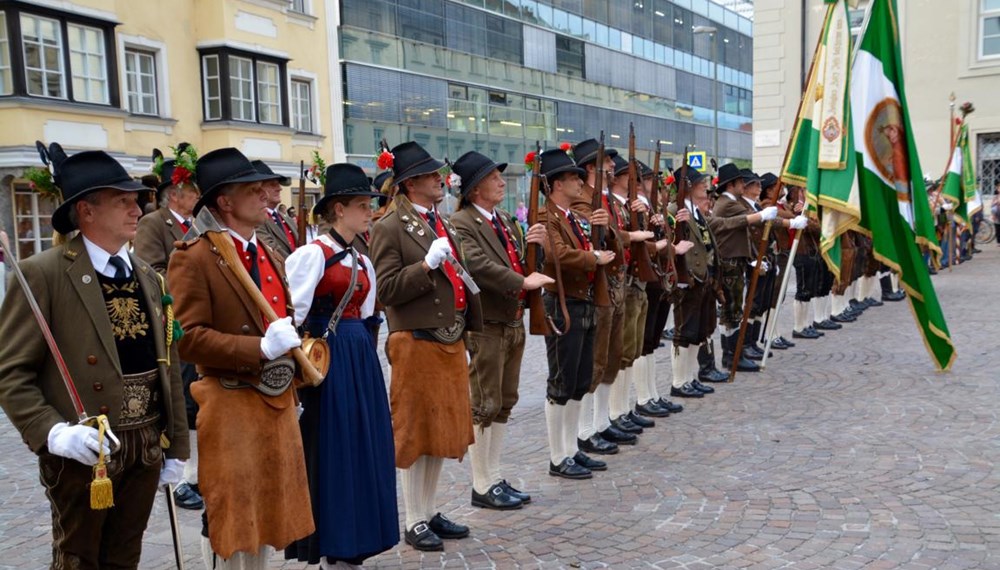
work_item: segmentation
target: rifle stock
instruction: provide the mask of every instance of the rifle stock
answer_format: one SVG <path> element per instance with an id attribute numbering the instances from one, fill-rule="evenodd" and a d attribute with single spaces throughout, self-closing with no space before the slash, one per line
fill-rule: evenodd
<path id="1" fill-rule="evenodd" d="M 675 181 L 677 186 L 676 203 L 676 211 L 686 208 L 686 204 L 688 187 L 688 148 L 685 147 L 682 166 L 677 170 L 680 174 L 675 176 Z M 684 256 L 675 257 L 675 268 L 677 276 L 677 283 L 691 285 L 691 278 L 686 265 L 686 260 Z M 675 239 L 674 244 L 687 238 L 687 222 L 677 222 L 675 225 L 675 230 L 674 235 Z"/>
<path id="2" fill-rule="evenodd" d="M 630 228 L 640 231 L 645 229 L 638 212 L 634 211 L 631 206 L 637 198 L 638 174 L 635 153 L 635 142 L 634 125 L 630 124 L 628 174 L 628 206 L 630 217 Z M 642 282 L 650 282 L 658 280 L 658 276 L 653 267 L 645 241 L 631 243 L 630 247 L 634 273 Z"/>
<path id="3" fill-rule="evenodd" d="M 660 141 L 657 140 L 655 153 L 653 161 L 653 183 L 650 193 L 650 206 L 652 215 L 661 215 L 663 219 L 663 226 L 657 225 L 653 226 L 654 238 L 657 242 L 668 236 L 667 231 L 669 227 L 666 221 L 665 209 L 663 208 L 661 192 L 661 173 L 660 169 L 661 151 Z M 676 259 L 674 250 L 672 246 L 668 246 L 665 250 L 665 255 L 667 259 L 667 267 L 661 267 L 660 277 L 665 290 L 676 278 Z"/>
<path id="4" fill-rule="evenodd" d="M 542 297 L 541 289 L 526 291 L 526 300 L 529 311 L 529 333 L 535 335 L 546 335 L 550 332 Z M 536 157 L 532 169 L 532 177 L 530 185 L 528 211 L 528 223 L 529 227 L 533 226 L 538 223 L 539 194 L 540 184 L 540 152 L 536 151 Z M 526 247 L 526 255 L 525 272 L 529 274 L 538 270 L 538 256 L 539 244 L 528 243 Z"/>

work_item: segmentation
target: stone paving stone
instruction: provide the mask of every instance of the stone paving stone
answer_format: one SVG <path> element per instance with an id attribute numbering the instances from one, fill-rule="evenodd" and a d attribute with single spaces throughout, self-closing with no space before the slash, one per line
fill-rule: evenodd
<path id="1" fill-rule="evenodd" d="M 743 375 L 704 399 L 684 402 L 685 412 L 663 419 L 615 456 L 606 457 L 610 469 L 588 481 L 570 482 L 549 477 L 543 404 L 546 364 L 542 339 L 529 337 L 522 374 L 521 398 L 511 420 L 503 474 L 518 488 L 533 494 L 534 502 L 520 510 L 501 513 L 471 508 L 469 462 L 447 461 L 443 472 L 439 508 L 451 518 L 472 526 L 471 538 L 446 542 L 444 553 L 419 553 L 402 545 L 369 561 L 368 568 L 685 569 L 735 568 L 852 569 L 1000 569 L 1000 512 L 996 496 L 1000 483 L 1000 423 L 995 403 L 1000 400 L 997 377 L 995 300 L 1000 294 L 1000 250 L 988 247 L 974 262 L 939 274 L 934 281 L 960 355 L 951 374 L 934 373 L 905 302 L 868 310 L 855 324 L 774 355 L 764 373 Z M 36 462 L 4 417 L 0 418 L 0 570 L 47 568 L 50 556 L 49 508 L 38 481 Z M 141 569 L 161 570 L 173 567 L 170 534 L 162 498 L 157 499 L 147 531 Z M 198 512 L 179 512 L 187 568 L 200 569 Z M 656 351 L 661 393 L 668 392 L 670 364 L 667 348 Z M 302 569 L 305 564 L 281 560 L 280 553 L 271 560 L 271 568 Z M 789 323 L 791 304 L 785 305 L 781 319 Z"/>

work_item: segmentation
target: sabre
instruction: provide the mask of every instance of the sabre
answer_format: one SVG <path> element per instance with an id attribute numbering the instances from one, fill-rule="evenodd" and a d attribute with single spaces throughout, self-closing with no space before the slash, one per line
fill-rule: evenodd
<path id="1" fill-rule="evenodd" d="M 77 415 L 78 423 L 95 427 L 99 419 L 88 415 L 64 359 L 47 322 L 27 281 L 18 264 L 11 258 L 11 266 L 15 276 L 27 300 L 32 313 L 37 322 L 47 346 L 56 364 L 57 368 L 72 402 Z M 105 417 L 103 421 L 109 441 L 112 452 L 116 450 L 120 443 L 118 439 L 111 431 Z M 6 232 L 0 230 L 0 244 L 6 252 L 13 252 L 10 246 Z"/>
<path id="2" fill-rule="evenodd" d="M 766 367 L 768 357 L 773 341 L 774 333 L 781 307 L 787 296 L 787 287 L 797 250 L 803 230 L 796 230 L 794 239 L 791 248 L 788 261 L 784 270 L 778 302 L 766 333 L 767 338 L 763 357 L 760 364 L 760 369 L 763 371 Z"/>
<path id="3" fill-rule="evenodd" d="M 180 528 L 177 518 L 177 514 L 175 502 L 173 495 L 173 490 L 171 484 L 163 485 L 163 489 L 167 505 L 168 516 L 172 535 L 175 559 L 176 567 L 179 570 L 184 570 L 184 561 L 181 542 Z"/>

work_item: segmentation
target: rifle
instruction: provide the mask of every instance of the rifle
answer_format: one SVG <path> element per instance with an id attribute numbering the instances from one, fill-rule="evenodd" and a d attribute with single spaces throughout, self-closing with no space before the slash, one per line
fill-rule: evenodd
<path id="1" fill-rule="evenodd" d="M 688 169 L 688 147 L 685 146 L 683 161 L 681 167 L 676 171 L 680 174 L 675 176 L 675 180 L 677 188 L 676 199 L 676 212 L 686 208 L 688 185 L 687 173 Z M 675 257 L 675 266 L 678 284 L 691 284 L 691 277 L 686 266 L 686 260 L 684 256 Z M 674 244 L 686 239 L 688 226 L 686 222 L 677 222 L 675 225 L 674 238 Z"/>
<path id="2" fill-rule="evenodd" d="M 650 205 L 652 214 L 665 214 L 660 193 L 661 177 L 660 169 L 661 151 L 660 141 L 657 140 L 655 153 L 653 161 L 653 183 L 650 193 Z M 676 258 L 674 250 L 672 246 L 666 247 L 667 266 L 664 271 L 659 272 L 665 290 L 671 281 L 671 273 L 674 273 L 673 278 L 676 279 L 675 271 L 676 263 Z M 657 225 L 653 227 L 654 239 L 657 241 L 666 238 L 668 225 L 666 220 L 666 216 L 664 215 L 664 224 L 662 227 Z"/>
<path id="3" fill-rule="evenodd" d="M 630 215 L 630 227 L 635 230 L 641 231 L 645 229 L 645 224 L 638 213 L 631 208 L 631 204 L 637 199 L 638 173 L 635 151 L 635 140 L 634 125 L 630 122 L 628 172 L 628 207 Z M 630 246 L 634 272 L 639 279 L 644 282 L 657 281 L 659 277 L 652 265 L 646 243 L 646 241 L 632 243 Z"/>
<path id="4" fill-rule="evenodd" d="M 744 302 L 743 313 L 732 361 L 728 382 L 732 384 L 736 375 L 744 344 L 750 314 L 763 262 L 763 258 L 766 250 L 772 225 L 772 221 L 768 221 L 765 225 L 760 243 L 758 248 L 755 267 L 754 265 L 749 288 Z"/>
<path id="5" fill-rule="evenodd" d="M 604 178 L 604 164 L 606 157 L 603 129 L 600 134 L 599 145 L 595 162 L 595 184 L 593 194 L 591 198 L 591 212 L 603 208 Z M 611 302 L 606 275 L 606 266 L 598 265 L 594 273 L 594 300 L 596 306 L 610 306 Z M 590 225 L 590 238 L 592 249 L 598 251 L 606 249 L 606 238 L 607 226 Z"/>
<path id="6" fill-rule="evenodd" d="M 542 290 L 538 289 L 526 292 L 526 302 L 529 309 L 529 333 L 535 335 L 544 335 L 553 334 L 560 336 L 569 330 L 570 323 L 561 274 L 561 266 L 555 254 L 549 222 L 553 219 L 553 214 L 546 198 L 546 228 L 550 246 L 554 260 L 557 294 L 565 325 L 565 330 L 560 330 L 545 309 L 542 297 Z M 532 177 L 530 186 L 528 212 L 528 220 L 529 228 L 538 223 L 538 214 L 541 177 L 540 173 L 541 153 L 540 143 L 536 140 L 536 148 L 535 159 L 532 166 Z M 528 243 L 525 255 L 525 270 L 527 274 L 539 270 L 538 252 L 539 248 L 538 244 Z"/>
<path id="7" fill-rule="evenodd" d="M 307 213 L 306 208 L 306 179 L 304 161 L 300 161 L 300 177 L 298 193 L 298 216 L 297 221 L 298 237 L 296 247 L 300 247 L 306 244 Z"/>

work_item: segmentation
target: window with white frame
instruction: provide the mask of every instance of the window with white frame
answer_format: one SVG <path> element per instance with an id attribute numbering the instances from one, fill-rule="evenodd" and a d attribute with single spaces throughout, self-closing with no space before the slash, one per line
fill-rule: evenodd
<path id="1" fill-rule="evenodd" d="M 288 115 L 285 105 L 288 95 L 286 68 L 287 60 L 228 47 L 201 49 L 204 114 L 206 121 L 221 120 L 231 120 L 288 126 Z"/>
<path id="2" fill-rule="evenodd" d="M 291 125 L 296 131 L 310 133 L 314 132 L 313 126 L 312 109 L 312 85 L 310 81 L 298 79 L 291 80 L 291 92 L 290 96 L 291 108 Z"/>
<path id="3" fill-rule="evenodd" d="M 296 12 L 304 14 L 308 14 L 309 12 L 308 0 L 291 0 L 290 11 Z"/>
<path id="4" fill-rule="evenodd" d="M 982 0 L 981 17 L 981 34 L 980 57 L 985 58 L 989 58 L 1000 57 L 1000 0 Z"/>
<path id="5" fill-rule="evenodd" d="M 5 12 L 0 11 L 0 95 L 10 95 L 13 91 L 13 85 L 11 59 L 9 49 L 10 50 Z"/>
<path id="6" fill-rule="evenodd" d="M 258 109 L 260 122 L 270 124 L 282 124 L 280 72 L 277 64 L 263 62 L 257 62 L 256 68 L 257 74 L 257 88 L 259 99 Z"/>
<path id="7" fill-rule="evenodd" d="M 12 244 L 17 250 L 18 259 L 24 259 L 51 247 L 51 240 L 53 232 L 51 225 L 51 216 L 55 209 L 56 205 L 55 201 L 32 190 L 27 183 L 15 183 L 13 197 L 15 233 L 14 240 L 17 245 Z"/>
<path id="8" fill-rule="evenodd" d="M 202 59 L 204 110 L 205 120 L 217 120 L 222 118 L 221 76 L 218 55 L 205 55 Z"/>
<path id="9" fill-rule="evenodd" d="M 247 58 L 237 57 L 230 57 L 228 62 L 230 70 L 229 78 L 230 90 L 230 103 L 232 111 L 232 118 L 236 120 L 249 121 L 255 121 L 254 108 L 253 61 Z"/>
<path id="10" fill-rule="evenodd" d="M 156 64 L 156 53 L 137 49 L 125 48 L 125 61 L 126 89 L 128 110 L 134 114 L 149 115 L 158 115 Z"/>
<path id="11" fill-rule="evenodd" d="M 57 98 L 66 98 L 63 70 L 63 61 L 62 56 L 63 44 L 60 21 L 28 14 L 21 14 L 20 21 L 23 53 L 28 95 Z"/>
<path id="12" fill-rule="evenodd" d="M 69 41 L 70 59 L 73 81 L 73 88 L 76 100 L 93 103 L 107 104 L 109 100 L 104 36 L 102 31 L 92 27 L 71 24 L 67 26 Z"/>

